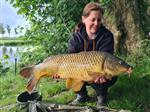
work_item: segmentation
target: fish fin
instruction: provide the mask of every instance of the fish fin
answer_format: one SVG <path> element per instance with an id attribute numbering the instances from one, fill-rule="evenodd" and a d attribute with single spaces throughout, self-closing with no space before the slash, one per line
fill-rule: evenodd
<path id="1" fill-rule="evenodd" d="M 69 89 L 73 88 L 74 91 L 80 91 L 80 90 L 82 87 L 84 83 L 83 81 L 75 79 L 70 78 L 66 80 L 66 88 Z"/>
<path id="2" fill-rule="evenodd" d="M 104 75 L 103 73 L 94 72 L 92 71 L 88 71 L 89 76 L 91 76 L 92 80 L 90 81 L 94 81 L 96 78 Z"/>
<path id="3" fill-rule="evenodd" d="M 73 88 L 74 92 L 76 92 L 80 91 L 83 86 L 85 82 L 81 81 L 79 82 L 76 84 L 75 84 Z"/>
<path id="4" fill-rule="evenodd" d="M 38 82 L 34 76 L 32 76 L 30 80 L 29 79 L 28 84 L 26 88 L 27 88 L 28 93 L 30 93 L 30 94 L 35 90 L 37 83 Z"/>
<path id="5" fill-rule="evenodd" d="M 32 69 L 33 71 L 34 66 L 28 66 L 30 67 L 25 67 L 18 73 L 25 78 L 29 78 L 32 74 Z"/>
<path id="6" fill-rule="evenodd" d="M 71 89 L 72 85 L 72 79 L 70 78 L 66 80 L 66 87 L 67 89 Z"/>
<path id="7" fill-rule="evenodd" d="M 104 76 L 105 78 L 111 80 L 112 76 L 105 73 L 101 73 L 88 71 L 88 73 L 94 80 L 98 77 Z"/>
<path id="8" fill-rule="evenodd" d="M 111 80 L 113 78 L 111 77 L 113 76 L 109 75 L 104 76 L 107 78 L 105 79 Z"/>

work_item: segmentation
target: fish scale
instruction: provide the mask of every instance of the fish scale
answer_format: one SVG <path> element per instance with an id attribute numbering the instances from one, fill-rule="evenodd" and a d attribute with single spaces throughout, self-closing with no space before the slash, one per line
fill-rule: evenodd
<path id="1" fill-rule="evenodd" d="M 95 67 L 100 69 L 101 68 L 100 65 L 102 64 L 100 64 L 102 61 L 102 57 L 104 57 L 97 52 L 85 52 L 78 54 L 79 53 L 68 55 L 63 55 L 56 57 L 58 56 L 56 56 L 52 58 L 51 57 L 51 62 L 52 60 L 54 61 L 50 63 L 56 63 L 57 61 L 58 65 L 55 66 L 58 66 L 58 72 L 55 73 L 57 74 L 61 74 L 60 77 L 61 78 L 73 78 L 77 79 L 81 78 L 83 80 L 90 80 L 92 79 L 87 72 L 87 71 L 91 71 Z M 98 70 L 94 72 L 101 73 L 102 70 Z M 80 66 L 81 65 L 83 66 Z"/>

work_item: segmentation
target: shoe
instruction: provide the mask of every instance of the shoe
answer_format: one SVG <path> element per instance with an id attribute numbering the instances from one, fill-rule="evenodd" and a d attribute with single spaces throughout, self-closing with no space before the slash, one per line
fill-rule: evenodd
<path id="1" fill-rule="evenodd" d="M 80 105 L 78 104 L 86 102 L 90 100 L 90 97 L 88 96 L 82 96 L 79 94 L 78 93 L 76 99 L 71 102 L 70 105 Z"/>
<path id="2" fill-rule="evenodd" d="M 99 108 L 105 106 L 107 106 L 107 95 L 102 96 L 102 95 L 98 96 L 97 97 L 97 102 L 96 107 Z"/>

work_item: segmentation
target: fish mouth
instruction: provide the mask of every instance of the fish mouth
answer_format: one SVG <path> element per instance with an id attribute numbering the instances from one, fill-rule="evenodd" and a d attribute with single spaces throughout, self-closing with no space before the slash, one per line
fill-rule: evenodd
<path id="1" fill-rule="evenodd" d="M 130 77 L 131 72 L 132 74 L 133 68 L 134 67 L 129 67 L 127 71 L 127 72 Z"/>

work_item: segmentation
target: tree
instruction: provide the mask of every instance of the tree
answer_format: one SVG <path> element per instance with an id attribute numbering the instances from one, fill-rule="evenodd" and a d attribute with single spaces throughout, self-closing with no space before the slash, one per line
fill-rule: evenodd
<path id="1" fill-rule="evenodd" d="M 145 4 L 144 0 L 138 0 L 132 1 L 126 0 L 122 1 L 116 0 L 116 2 L 114 3 L 117 9 L 117 10 L 114 11 L 115 16 L 117 17 L 116 20 L 117 27 L 120 32 L 121 32 L 120 41 L 118 45 L 119 51 L 122 52 L 125 50 L 133 51 L 134 49 L 139 47 L 139 44 L 140 40 L 146 38 L 146 36 L 148 33 L 149 30 L 150 32 L 150 17 L 146 16 L 148 15 L 145 13 L 143 13 L 147 10 L 146 3 Z M 149 18 L 149 19 L 148 21 L 148 17 Z M 121 7 L 118 7 L 119 6 Z M 144 7 L 141 7 L 142 6 Z"/>
<path id="2" fill-rule="evenodd" d="M 17 37 L 18 32 L 16 27 L 15 29 L 14 27 L 15 37 Z"/>
<path id="3" fill-rule="evenodd" d="M 17 29 L 18 33 L 21 33 L 19 34 L 23 33 L 24 27 L 21 27 L 20 25 L 17 27 L 18 31 Z"/>
<path id="4" fill-rule="evenodd" d="M 7 25 L 6 28 L 9 35 L 10 38 L 10 35 L 11 29 L 9 25 Z"/>
<path id="5" fill-rule="evenodd" d="M 23 33 L 24 27 L 20 27 L 20 33 Z"/>
<path id="6" fill-rule="evenodd" d="M 31 2 L 30 0 L 26 0 L 21 2 L 18 0 L 10 0 L 13 5 L 14 6 L 19 8 L 18 13 L 19 14 L 23 14 L 30 21 L 32 26 L 31 25 L 32 30 L 30 32 L 30 37 L 32 37 L 36 41 L 38 45 L 41 44 L 45 45 L 45 50 L 49 53 L 54 50 L 55 51 L 65 52 L 67 48 L 67 42 L 74 26 L 80 21 L 83 8 L 87 3 L 93 1 L 98 2 L 98 0 L 72 0 L 74 1 L 66 0 L 42 0 L 40 1 L 34 0 Z M 147 38 L 148 33 L 150 30 L 150 16 L 148 12 L 150 5 L 149 0 L 99 0 L 100 4 L 104 7 L 105 11 L 105 22 L 109 29 L 111 29 L 115 35 L 115 45 L 116 51 L 120 52 L 121 53 L 134 52 L 134 50 L 140 47 L 139 44 L 140 40 Z M 56 44 L 58 43 L 63 43 L 61 44 Z"/>
<path id="7" fill-rule="evenodd" d="M 47 1 L 49 0 L 42 1 L 38 1 L 34 0 L 31 2 L 30 0 L 22 1 L 21 3 L 16 0 L 16 1 L 13 2 L 13 5 L 19 8 L 18 13 L 19 14 L 24 14 L 26 18 L 30 21 L 31 25 L 31 33 L 27 33 L 30 34 L 28 37 L 33 40 L 34 44 L 40 45 L 44 47 L 44 50 L 42 50 L 48 53 L 46 54 L 51 54 L 51 53 L 55 54 L 67 52 L 67 46 L 68 40 L 72 31 L 72 30 L 76 24 L 80 21 L 81 14 L 83 7 L 91 0 L 83 0 L 85 1 L 76 0 L 72 1 L 68 0 L 55 0 Z"/>
<path id="8" fill-rule="evenodd" d="M 5 30 L 2 23 L 0 23 L 0 34 L 2 34 L 2 38 L 5 33 Z"/>
<path id="9" fill-rule="evenodd" d="M 149 15 L 147 14 L 148 10 L 150 7 L 150 1 L 146 0 L 100 0 L 104 2 L 105 1 L 106 4 L 104 4 L 107 14 L 106 17 L 107 18 L 106 20 L 109 24 L 109 28 L 113 31 L 115 35 L 116 45 L 116 50 L 120 53 L 126 54 L 129 52 L 130 52 L 134 53 L 140 46 L 141 48 L 140 44 L 141 40 L 149 38 L 147 37 L 148 33 L 150 30 L 150 13 Z M 115 21 L 111 23 L 110 21 Z"/>

